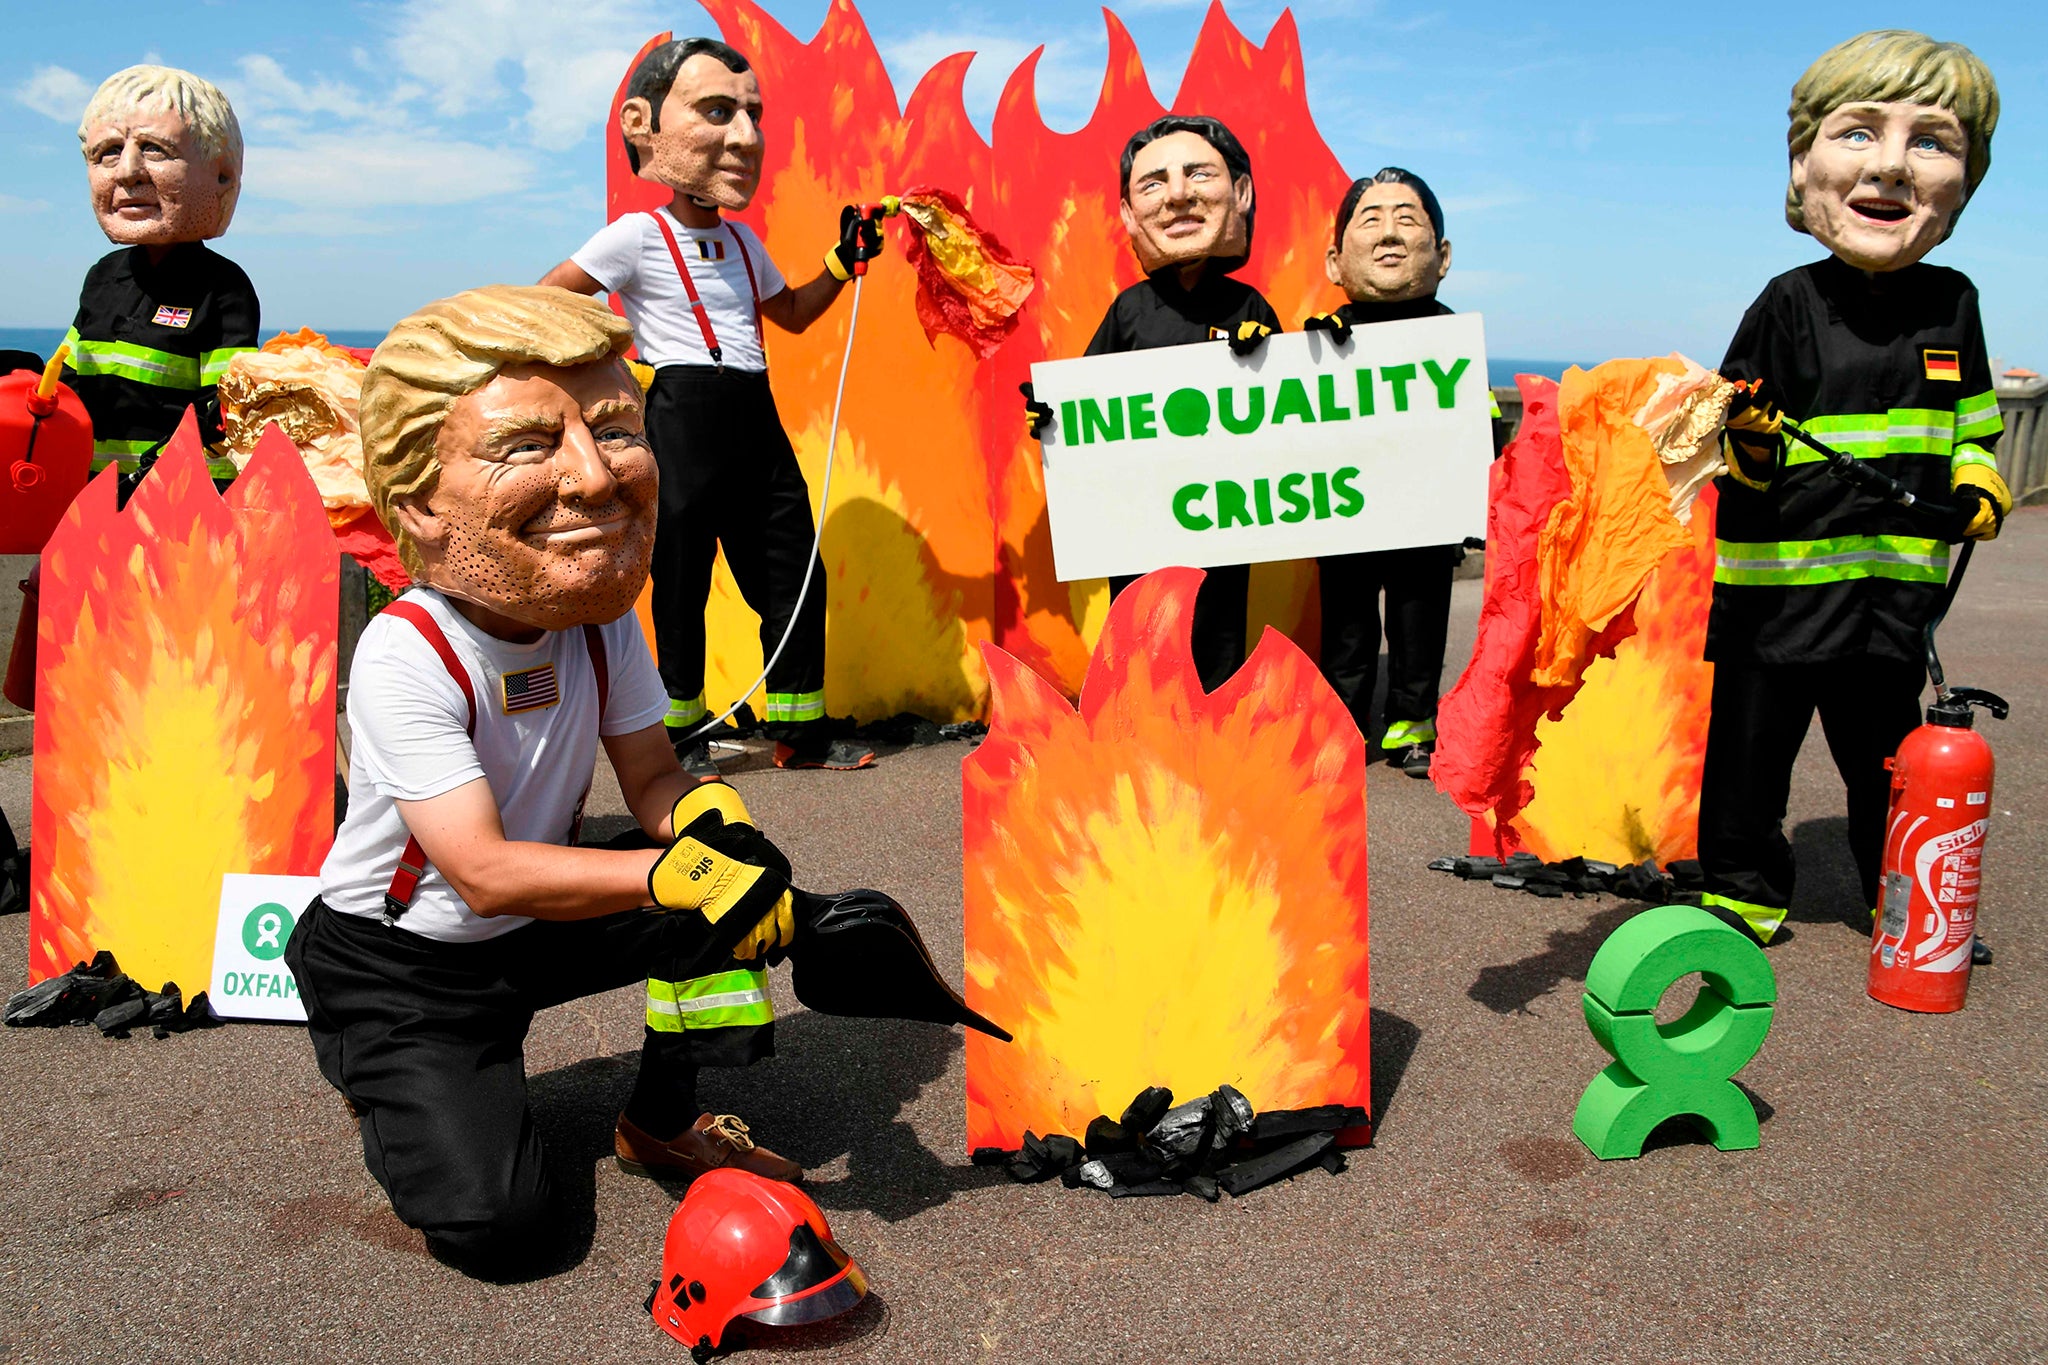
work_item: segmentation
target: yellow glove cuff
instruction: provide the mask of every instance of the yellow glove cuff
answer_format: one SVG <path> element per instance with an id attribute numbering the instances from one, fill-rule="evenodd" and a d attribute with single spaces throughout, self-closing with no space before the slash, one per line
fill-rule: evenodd
<path id="1" fill-rule="evenodd" d="M 678 799 L 671 811 L 671 837 L 678 837 L 706 812 L 717 811 L 726 823 L 754 824 L 740 794 L 726 783 L 719 781 L 699 784 Z"/>
<path id="2" fill-rule="evenodd" d="M 1745 467 L 1745 456 L 1741 447 L 1733 438 L 1724 435 L 1723 442 L 1724 460 L 1728 474 L 1740 484 L 1757 491 L 1769 491 L 1772 470 L 1760 479 L 1752 476 Z"/>
<path id="3" fill-rule="evenodd" d="M 834 279 L 843 284 L 849 282 L 852 278 L 851 272 L 841 263 L 836 246 L 828 249 L 823 258 L 826 269 Z"/>
<path id="4" fill-rule="evenodd" d="M 794 940 L 795 930 L 793 892 L 785 891 L 775 905 L 733 949 L 732 956 L 741 961 L 753 961 L 767 952 L 786 947 Z"/>
<path id="5" fill-rule="evenodd" d="M 1959 489 L 1967 485 L 1983 489 L 1997 505 L 2001 515 L 2010 512 L 2013 506 L 2013 499 L 2008 486 L 1993 466 L 1973 462 L 1955 466 L 1952 472 L 1951 490 Z"/>

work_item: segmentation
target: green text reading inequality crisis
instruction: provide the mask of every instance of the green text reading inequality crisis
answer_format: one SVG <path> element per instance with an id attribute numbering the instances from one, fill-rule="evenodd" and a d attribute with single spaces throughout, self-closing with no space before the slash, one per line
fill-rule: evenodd
<path id="1" fill-rule="evenodd" d="M 1384 387 L 1395 413 L 1410 411 L 1410 387 L 1418 378 L 1418 365 L 1405 364 L 1355 370 L 1355 409 L 1339 400 L 1337 373 L 1317 375 L 1318 393 L 1312 404 L 1302 378 L 1285 377 L 1271 390 L 1261 385 L 1218 387 L 1213 406 L 1208 391 L 1189 387 L 1173 390 L 1158 407 L 1153 392 L 1098 399 L 1064 400 L 1060 418 L 1071 445 L 1157 438 L 1160 422 L 1175 437 L 1198 437 L 1209 433 L 1213 417 L 1230 435 L 1248 435 L 1263 425 L 1278 427 L 1291 418 L 1305 423 L 1344 421 L 1376 415 L 1376 388 Z M 1434 389 L 1439 410 L 1455 407 L 1457 382 L 1470 365 L 1470 358 L 1460 358 L 1446 369 L 1434 360 L 1421 360 L 1420 373 Z"/>

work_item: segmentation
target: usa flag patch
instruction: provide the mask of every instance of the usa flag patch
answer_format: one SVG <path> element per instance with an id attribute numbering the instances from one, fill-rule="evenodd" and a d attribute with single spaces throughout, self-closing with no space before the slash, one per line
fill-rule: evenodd
<path id="1" fill-rule="evenodd" d="M 509 715 L 551 707 L 560 700 L 554 666 L 550 663 L 534 668 L 502 675 L 503 712 Z"/>
<path id="2" fill-rule="evenodd" d="M 725 245 L 723 239 L 698 239 L 696 243 L 701 260 L 714 262 L 723 261 L 726 257 Z"/>
<path id="3" fill-rule="evenodd" d="M 193 310 L 189 308 L 178 308 L 167 306 L 160 306 L 154 314 L 153 321 L 155 325 L 182 329 L 188 326 L 192 318 Z"/>

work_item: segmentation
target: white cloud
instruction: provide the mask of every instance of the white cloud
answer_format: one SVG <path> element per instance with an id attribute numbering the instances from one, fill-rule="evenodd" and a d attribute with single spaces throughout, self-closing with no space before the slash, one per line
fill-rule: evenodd
<path id="1" fill-rule="evenodd" d="M 28 199 L 10 195 L 0 194 L 0 215 L 17 215 L 39 213 L 49 208 L 48 201 L 41 199 Z"/>
<path id="2" fill-rule="evenodd" d="M 28 80 L 15 88 L 13 94 L 16 101 L 55 121 L 76 124 L 96 88 L 76 73 L 62 66 L 44 65 L 36 68 Z"/>
<path id="3" fill-rule="evenodd" d="M 537 162 L 523 151 L 444 137 L 429 128 L 410 132 L 362 129 L 357 131 L 303 135 L 287 145 L 258 144 L 249 148 L 246 181 L 251 199 L 281 200 L 304 210 L 352 215 L 368 209 L 457 205 L 500 197 L 528 189 L 538 178 Z"/>
<path id="4" fill-rule="evenodd" d="M 640 43 L 667 27 L 684 28 L 647 0 L 587 0 L 572 6 L 545 0 L 409 0 L 398 13 L 388 49 L 394 65 L 429 91 L 436 109 L 445 117 L 458 117 L 509 104 L 525 106 L 517 115 L 534 144 L 546 150 L 561 150 L 574 145 L 605 119 L 610 99 Z M 509 65 L 520 71 L 515 100 L 500 69 Z"/>

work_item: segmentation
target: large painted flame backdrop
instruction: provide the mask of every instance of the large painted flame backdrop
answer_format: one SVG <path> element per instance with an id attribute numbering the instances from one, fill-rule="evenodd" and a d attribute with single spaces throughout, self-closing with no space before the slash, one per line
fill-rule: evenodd
<path id="1" fill-rule="evenodd" d="M 1340 1102 L 1370 1107 L 1365 748 L 1360 734 L 1312 661 L 1282 635 L 1268 630 L 1244 667 L 1214 694 L 1203 694 L 1188 645 L 1198 569 L 1165 569 L 1141 579 L 1112 605 L 1076 708 L 1050 680 L 999 648 L 986 649 L 992 699 L 990 735 L 963 765 L 967 1001 L 1016 1033 L 1009 1045 L 972 1032 L 967 1040 L 969 1146 L 1016 1146 L 1024 1129 L 1080 1135 L 1098 1113 L 1117 1115 L 1143 1086 L 1168 1085 L 1183 1099 L 1231 1082 L 1261 1110 Z"/>
<path id="2" fill-rule="evenodd" d="M 75 501 L 43 552 L 33 775 L 30 980 L 42 980 L 105 948 L 146 987 L 175 980 L 189 998 L 208 987 L 223 873 L 315 874 L 333 834 L 338 560 L 320 497 L 295 447 L 272 427 L 224 499 L 213 489 L 191 414 L 126 508 L 117 512 L 115 474 L 100 475 Z"/>
<path id="3" fill-rule="evenodd" d="M 1128 31 L 1106 12 L 1110 54 L 1098 106 L 1085 127 L 1068 135 L 1047 129 L 1033 94 L 1037 53 L 1012 73 L 985 141 L 966 116 L 962 88 L 972 54 L 956 54 L 929 70 L 903 104 L 851 0 L 834 0 L 816 37 L 802 43 L 750 0 L 705 0 L 725 39 L 745 53 L 759 75 L 769 130 L 762 192 L 742 218 L 794 279 L 808 279 L 836 234 L 838 207 L 928 183 L 957 193 L 977 222 L 1040 273 L 1017 334 L 985 363 L 950 336 L 929 344 L 918 325 L 899 221 L 889 253 L 867 276 L 822 547 L 829 588 L 828 703 L 835 712 L 875 717 L 909 708 L 940 719 L 979 715 L 987 686 L 978 646 L 993 641 L 1070 696 L 1077 691 L 1108 602 L 1103 584 L 1056 582 L 1037 445 L 1025 439 L 1017 388 L 1034 360 L 1079 355 L 1115 293 L 1141 277 L 1117 217 L 1117 159 L 1129 134 L 1164 113 Z M 1313 126 L 1294 19 L 1284 12 L 1261 47 L 1245 39 L 1216 4 L 1210 9 L 1172 107 L 1221 117 L 1245 143 L 1254 165 L 1259 204 L 1254 252 L 1239 277 L 1261 289 L 1288 325 L 1342 301 L 1322 275 L 1331 217 L 1349 180 Z M 821 484 L 831 404 L 850 311 L 844 300 L 802 337 L 770 331 L 777 401 L 815 495 Z M 721 566 L 714 590 L 707 700 L 728 700 L 759 671 L 758 627 Z M 1279 564 L 1254 568 L 1252 616 L 1304 641 L 1314 640 L 1312 566 Z M 630 176 L 615 135 L 608 137 L 608 217 L 665 203 L 666 191 Z"/>

